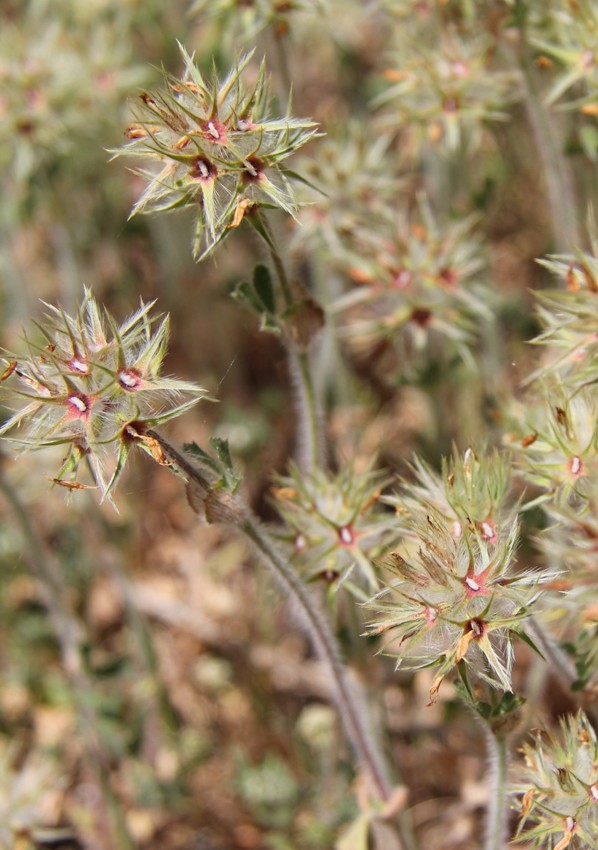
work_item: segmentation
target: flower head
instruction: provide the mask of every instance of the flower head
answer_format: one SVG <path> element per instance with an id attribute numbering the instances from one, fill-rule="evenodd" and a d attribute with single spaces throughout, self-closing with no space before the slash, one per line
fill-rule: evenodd
<path id="1" fill-rule="evenodd" d="M 421 197 L 418 209 L 410 214 L 389 211 L 377 220 L 377 228 L 365 227 L 339 257 L 343 268 L 356 285 L 333 305 L 334 311 L 342 315 L 342 334 L 357 344 L 373 346 L 387 340 L 401 350 L 403 362 L 411 351 L 421 352 L 437 340 L 439 350 L 443 355 L 455 348 L 464 358 L 468 358 L 467 345 L 473 338 L 476 326 L 491 316 L 488 306 L 474 288 L 484 264 L 478 241 L 471 237 L 475 219 L 469 218 L 442 226 L 437 221 L 428 203 Z"/>
<path id="2" fill-rule="evenodd" d="M 281 163 L 315 134 L 315 124 L 309 120 L 295 119 L 288 113 L 282 117 L 271 117 L 271 101 L 264 63 L 260 69 L 254 84 L 248 86 L 243 81 L 252 53 L 242 57 L 225 79 L 220 80 L 214 68 L 210 79 L 206 80 L 187 52 L 181 47 L 186 68 L 181 79 L 165 74 L 163 91 L 140 94 L 135 123 L 127 128 L 128 144 L 116 153 L 134 156 L 157 164 L 157 169 L 140 171 L 148 184 L 130 214 L 165 211 L 186 206 L 194 207 L 197 215 L 194 254 L 204 256 L 224 238 L 230 228 L 238 226 L 248 210 L 257 205 L 275 206 L 294 216 L 296 204 L 292 190 Z"/>
<path id="3" fill-rule="evenodd" d="M 598 743 L 594 730 L 583 712 L 568 717 L 561 721 L 560 736 L 539 730 L 533 743 L 525 743 L 523 749 L 524 765 L 519 768 L 517 780 L 512 784 L 512 791 L 521 797 L 521 819 L 517 835 L 518 840 L 529 842 L 532 848 L 555 850 L 588 850 L 597 846 L 598 838 Z"/>
<path id="4" fill-rule="evenodd" d="M 280 478 L 274 491 L 276 506 L 288 526 L 287 540 L 293 551 L 293 559 L 306 580 L 323 579 L 338 586 L 339 580 L 353 592 L 362 596 L 359 586 L 365 584 L 370 593 L 378 587 L 378 580 L 371 560 L 381 554 L 396 538 L 394 515 L 380 507 L 380 497 L 384 479 L 381 475 L 370 470 L 360 474 L 349 464 L 335 478 L 320 471 L 305 476 L 292 464 L 289 477 Z"/>
<path id="5" fill-rule="evenodd" d="M 516 573 L 511 569 L 518 528 L 514 525 L 510 538 L 495 546 L 466 535 L 455 541 L 450 528 L 439 515 L 431 511 L 428 519 L 429 529 L 420 531 L 419 550 L 413 555 L 392 554 L 385 563 L 392 578 L 386 588 L 368 602 L 368 607 L 376 611 L 378 616 L 369 624 L 369 634 L 384 634 L 386 639 L 384 651 L 397 657 L 397 665 L 407 669 L 436 668 L 436 676 L 430 693 L 433 700 L 443 678 L 461 662 L 490 684 L 505 691 L 511 691 L 512 635 L 523 631 L 527 609 L 537 595 L 538 573 Z"/>
<path id="6" fill-rule="evenodd" d="M 431 50 L 425 46 L 425 38 L 407 40 L 403 38 L 385 75 L 391 85 L 378 98 L 376 103 L 385 109 L 385 123 L 389 126 L 422 127 L 428 140 L 433 144 L 440 143 L 446 149 L 453 152 L 473 142 L 477 144 L 483 124 L 489 121 L 504 120 L 508 117 L 503 108 L 516 97 L 517 76 L 512 72 L 493 70 L 491 62 L 492 54 L 490 42 L 482 36 L 464 40 L 451 31 L 447 31 Z"/>
<path id="7" fill-rule="evenodd" d="M 2 378 L 2 393 L 16 410 L 0 429 L 2 437 L 16 427 L 17 435 L 9 438 L 28 450 L 60 445 L 67 446 L 67 455 L 55 482 L 73 490 L 81 486 L 75 481 L 80 462 L 84 460 L 105 497 L 119 476 L 131 446 L 136 443 L 153 452 L 148 430 L 179 415 L 192 406 L 206 393 L 193 383 L 160 376 L 168 339 L 168 317 L 158 321 L 151 314 L 153 303 L 142 303 L 135 313 L 119 325 L 107 311 L 101 311 L 87 288 L 77 315 L 72 316 L 49 304 L 44 321 L 36 324 L 39 338 L 25 337 L 28 353 L 23 357 L 7 354 L 4 359 L 7 365 Z M 104 471 L 107 449 L 116 447 L 116 463 L 108 480 Z"/>

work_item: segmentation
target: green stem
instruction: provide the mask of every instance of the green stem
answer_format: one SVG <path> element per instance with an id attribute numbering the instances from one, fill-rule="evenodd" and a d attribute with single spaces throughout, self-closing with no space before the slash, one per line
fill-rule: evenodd
<path id="1" fill-rule="evenodd" d="M 290 283 L 290 282 L 283 259 L 278 248 L 271 228 L 266 218 L 257 207 L 254 214 L 258 217 L 264 232 L 262 236 L 268 247 L 277 275 L 283 297 L 284 305 L 286 309 L 290 308 L 295 304 Z"/>
<path id="2" fill-rule="evenodd" d="M 508 814 L 506 790 L 508 762 L 508 753 L 507 740 L 505 736 L 493 731 L 490 725 L 485 723 L 484 726 L 486 734 L 488 761 L 491 783 L 489 804 L 487 814 L 484 850 L 504 850 L 508 842 Z"/>

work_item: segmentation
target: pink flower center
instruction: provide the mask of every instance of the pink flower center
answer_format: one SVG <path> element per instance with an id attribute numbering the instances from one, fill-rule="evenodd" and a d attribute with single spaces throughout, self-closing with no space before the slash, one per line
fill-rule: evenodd
<path id="1" fill-rule="evenodd" d="M 300 533 L 295 536 L 294 545 L 296 552 L 301 552 L 305 550 L 306 546 L 306 540 L 303 534 Z"/>
<path id="2" fill-rule="evenodd" d="M 92 404 L 91 400 L 86 396 L 73 395 L 68 397 L 66 403 L 67 403 L 68 411 L 67 416 L 71 419 L 81 419 L 86 420 L 89 416 Z"/>
<path id="3" fill-rule="evenodd" d="M 473 635 L 473 639 L 478 640 L 483 637 L 486 633 L 486 625 L 482 619 L 474 618 L 469 621 L 468 626 L 466 630 L 471 632 Z"/>
<path id="4" fill-rule="evenodd" d="M 209 182 L 215 180 L 217 173 L 217 168 L 207 157 L 199 156 L 193 160 L 189 173 L 192 178 L 197 180 L 200 182 Z"/>
<path id="5" fill-rule="evenodd" d="M 70 370 L 75 372 L 79 374 L 86 375 L 89 373 L 89 366 L 87 362 L 78 356 L 74 356 L 67 364 Z"/>
<path id="6" fill-rule="evenodd" d="M 584 473 L 584 466 L 582 461 L 579 456 L 572 456 L 568 461 L 568 466 L 570 473 L 576 477 Z"/>
<path id="7" fill-rule="evenodd" d="M 353 530 L 350 526 L 343 526 L 338 529 L 338 537 L 340 544 L 347 547 L 351 547 L 355 541 L 355 536 Z"/>
<path id="8" fill-rule="evenodd" d="M 491 543 L 496 543 L 498 538 L 497 537 L 496 528 L 493 522 L 488 519 L 478 523 L 478 527 L 481 537 L 485 540 Z"/>
<path id="9" fill-rule="evenodd" d="M 129 392 L 133 392 L 139 389 L 143 382 L 138 373 L 135 370 L 129 369 L 127 370 L 120 370 L 117 375 L 118 382 L 122 389 Z"/>

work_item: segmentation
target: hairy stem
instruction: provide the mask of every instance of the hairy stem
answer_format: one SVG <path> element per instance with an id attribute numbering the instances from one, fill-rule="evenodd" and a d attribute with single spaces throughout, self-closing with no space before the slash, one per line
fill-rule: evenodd
<path id="1" fill-rule="evenodd" d="M 245 503 L 239 497 L 226 494 L 219 495 L 222 491 L 213 490 L 203 472 L 195 467 L 157 432 L 153 431 L 148 434 L 157 440 L 166 456 L 187 481 L 190 488 L 190 501 L 195 508 L 204 499 L 206 508 L 211 498 L 211 516 L 217 516 L 247 539 L 263 564 L 274 574 L 288 596 L 294 602 L 318 655 L 327 668 L 341 722 L 346 735 L 352 745 L 361 768 L 369 778 L 373 789 L 381 801 L 388 802 L 392 796 L 392 790 L 386 766 L 368 726 L 365 703 L 349 679 L 346 669 L 341 662 L 334 635 L 328 623 L 293 570 L 279 553 L 275 544 Z M 405 815 L 400 814 L 399 825 L 406 850 L 412 850 L 416 847 L 415 838 Z M 219 506 L 214 506 L 213 497 L 223 500 Z"/>
<path id="2" fill-rule="evenodd" d="M 289 361 L 289 366 L 295 389 L 296 401 L 296 410 L 298 417 L 298 445 L 297 450 L 299 467 L 306 472 L 311 472 L 322 465 L 325 460 L 324 440 L 322 430 L 322 419 L 318 395 L 315 384 L 311 363 L 310 353 L 313 349 L 313 339 L 306 349 L 301 348 L 288 336 L 285 340 Z M 297 305 L 283 258 L 276 244 L 274 236 L 265 216 L 259 214 L 259 219 L 263 230 L 262 237 L 267 244 L 276 273 L 285 310 L 289 311 Z"/>
<path id="3" fill-rule="evenodd" d="M 490 776 L 490 796 L 487 813 L 484 850 L 504 850 L 508 841 L 508 815 L 506 791 L 508 760 L 508 750 L 506 737 L 498 732 L 494 732 L 489 724 L 484 723 L 487 746 L 487 759 Z"/>

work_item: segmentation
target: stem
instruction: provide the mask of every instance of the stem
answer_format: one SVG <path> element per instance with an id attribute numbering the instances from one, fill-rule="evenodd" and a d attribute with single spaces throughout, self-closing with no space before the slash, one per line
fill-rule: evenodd
<path id="1" fill-rule="evenodd" d="M 289 366 L 296 393 L 296 408 L 299 419 L 298 426 L 298 460 L 300 468 L 308 473 L 324 464 L 325 456 L 320 405 L 310 361 L 310 352 L 313 348 L 313 339 L 305 351 L 291 339 L 284 337 L 289 359 Z M 297 306 L 285 265 L 268 222 L 258 209 L 257 213 L 264 232 L 262 236 L 268 247 L 280 286 L 285 310 L 290 311 Z"/>
<path id="2" fill-rule="evenodd" d="M 532 65 L 528 56 L 524 31 L 523 42 L 519 64 L 522 74 L 524 102 L 528 118 L 544 171 L 551 215 L 554 241 L 558 251 L 568 251 L 579 242 L 579 233 L 573 175 L 568 161 L 562 152 L 562 145 L 557 129 L 549 112 L 544 106 L 538 93 Z"/>
<path id="3" fill-rule="evenodd" d="M 492 730 L 490 724 L 484 723 L 487 746 L 487 752 L 491 786 L 489 804 L 487 814 L 484 850 L 503 850 L 507 846 L 508 834 L 508 810 L 506 804 L 507 799 L 506 790 L 508 759 L 508 750 L 506 736 Z"/>
<path id="4" fill-rule="evenodd" d="M 347 736 L 351 742 L 363 769 L 368 773 L 380 799 L 387 801 L 390 795 L 390 787 L 386 771 L 380 756 L 374 749 L 370 735 L 357 711 L 346 672 L 339 659 L 334 637 L 328 624 L 310 598 L 305 588 L 292 570 L 277 552 L 268 536 L 252 517 L 247 517 L 239 529 L 251 542 L 260 555 L 262 560 L 277 577 L 290 597 L 294 599 L 309 630 L 316 651 L 327 667 L 333 683 L 340 717 Z"/>
<path id="5" fill-rule="evenodd" d="M 346 669 L 341 662 L 332 630 L 294 571 L 280 555 L 275 544 L 245 503 L 238 498 L 212 489 L 204 474 L 187 461 L 185 457 L 156 431 L 150 431 L 147 435 L 156 439 L 166 455 L 184 476 L 200 499 L 222 499 L 220 515 L 250 542 L 264 564 L 277 578 L 289 597 L 294 601 L 311 638 L 313 646 L 321 660 L 325 664 L 332 682 L 338 712 L 346 735 L 353 747 L 361 767 L 368 776 L 380 800 L 389 801 L 393 793 L 384 760 L 373 739 L 365 719 L 365 708 L 354 686 L 349 680 Z M 401 812 L 398 818 L 405 850 L 414 850 L 416 843 L 411 825 L 405 812 Z"/>
<path id="6" fill-rule="evenodd" d="M 268 247 L 276 271 L 284 301 L 285 308 L 290 308 L 295 304 L 288 275 L 282 257 L 278 248 L 271 228 L 266 218 L 257 207 L 254 214 L 258 216 L 264 232 L 262 236 Z"/>
<path id="7" fill-rule="evenodd" d="M 299 467 L 306 472 L 311 472 L 324 464 L 324 455 L 320 411 L 310 363 L 309 352 L 301 352 L 293 351 L 289 346 L 289 355 L 290 367 L 295 379 L 295 386 L 298 399 L 297 406 L 299 417 L 299 437 L 297 450 Z"/>

